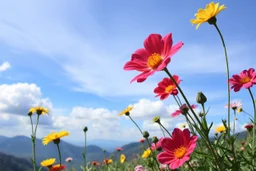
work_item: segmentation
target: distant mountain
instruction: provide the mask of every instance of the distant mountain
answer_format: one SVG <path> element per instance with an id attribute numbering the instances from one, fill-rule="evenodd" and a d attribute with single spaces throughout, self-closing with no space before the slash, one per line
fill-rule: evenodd
<path id="1" fill-rule="evenodd" d="M 99 139 L 95 139 L 93 140 L 88 140 L 87 144 L 90 145 L 95 145 L 101 147 L 106 150 L 110 152 L 116 151 L 115 150 L 115 149 L 131 142 L 127 141 L 123 141 L 115 140 L 107 140 Z"/>
<path id="2" fill-rule="evenodd" d="M 15 137 L 9 138 L 3 139 L 5 140 L 0 141 L 0 152 L 4 152 L 4 153 L 13 155 L 17 157 L 27 158 L 30 162 L 30 158 L 32 155 L 32 143 L 30 138 L 23 136 L 17 136 Z M 61 140 L 60 147 L 62 155 L 62 159 L 63 164 L 65 162 L 65 158 L 70 157 L 74 158 L 72 163 L 77 164 L 81 164 L 83 160 L 82 155 L 83 149 L 84 151 L 83 147 L 80 147 L 73 145 Z M 37 139 L 36 140 L 36 148 L 37 164 L 39 165 L 42 160 L 53 157 L 57 159 L 58 162 L 58 158 L 59 159 L 56 145 L 54 143 L 50 143 L 46 146 L 43 145 L 41 140 Z M 92 160 L 101 161 L 105 158 L 104 157 L 103 150 L 99 147 L 94 145 L 90 145 L 88 146 L 87 147 L 87 161 L 94 161 Z M 109 156 L 109 152 L 106 152 L 106 156 Z"/>
<path id="3" fill-rule="evenodd" d="M 11 155 L 6 155 L 8 154 L 2 153 L 0 151 L 0 167 L 2 171 L 32 171 L 33 169 L 32 163 L 29 161 L 25 159 L 15 157 Z"/>
<path id="4" fill-rule="evenodd" d="M 9 138 L 8 137 L 2 136 L 0 136 L 0 143 L 5 140 Z"/>

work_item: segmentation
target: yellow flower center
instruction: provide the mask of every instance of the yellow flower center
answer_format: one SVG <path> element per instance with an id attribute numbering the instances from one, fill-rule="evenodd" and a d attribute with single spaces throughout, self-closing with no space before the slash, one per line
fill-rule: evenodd
<path id="1" fill-rule="evenodd" d="M 166 87 L 165 91 L 166 93 L 170 93 L 171 91 L 175 89 L 175 86 L 171 85 L 167 86 L 169 87 Z"/>
<path id="2" fill-rule="evenodd" d="M 182 147 L 177 148 L 174 153 L 174 156 L 179 159 L 183 158 L 187 151 L 187 150 L 184 146 L 180 146 Z"/>
<path id="3" fill-rule="evenodd" d="M 248 77 L 243 77 L 245 78 L 241 78 L 240 82 L 243 84 L 248 83 L 251 79 Z"/>
<path id="4" fill-rule="evenodd" d="M 156 53 L 153 53 L 148 59 L 147 64 L 150 68 L 155 69 L 161 64 L 163 60 L 160 54 Z"/>

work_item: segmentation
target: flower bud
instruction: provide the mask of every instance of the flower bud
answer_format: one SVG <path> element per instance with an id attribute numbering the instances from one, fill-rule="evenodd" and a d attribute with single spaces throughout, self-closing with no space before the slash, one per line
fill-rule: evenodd
<path id="1" fill-rule="evenodd" d="M 214 16 L 208 20 L 208 22 L 211 26 L 212 25 L 216 24 L 217 20 L 218 19 Z"/>
<path id="2" fill-rule="evenodd" d="M 85 132 L 89 131 L 88 130 L 88 127 L 86 125 L 83 130 Z"/>
<path id="3" fill-rule="evenodd" d="M 159 141 L 157 137 L 155 135 L 152 139 L 152 140 L 153 143 L 157 143 Z"/>
<path id="4" fill-rule="evenodd" d="M 201 92 L 198 92 L 196 100 L 198 102 L 196 103 L 203 104 L 207 101 L 207 97 Z"/>
<path id="5" fill-rule="evenodd" d="M 143 137 L 147 139 L 149 137 L 149 133 L 146 131 L 143 132 Z"/>

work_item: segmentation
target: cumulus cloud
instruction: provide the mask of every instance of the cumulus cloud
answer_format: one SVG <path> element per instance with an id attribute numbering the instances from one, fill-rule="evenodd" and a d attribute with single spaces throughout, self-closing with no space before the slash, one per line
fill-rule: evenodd
<path id="1" fill-rule="evenodd" d="M 0 72 L 6 71 L 7 69 L 11 68 L 11 66 L 9 62 L 7 61 L 8 62 L 3 62 L 0 66 Z"/>
<path id="2" fill-rule="evenodd" d="M 39 87 L 35 84 L 21 83 L 17 83 L 15 84 L 4 84 L 0 85 L 0 95 L 1 93 L 0 100 L 0 112 L 5 113 L 21 115 L 25 115 L 31 107 L 39 106 L 43 106 L 49 108 L 47 109 L 52 109 L 52 104 L 49 99 L 45 98 L 42 98 L 42 93 L 40 87 Z"/>

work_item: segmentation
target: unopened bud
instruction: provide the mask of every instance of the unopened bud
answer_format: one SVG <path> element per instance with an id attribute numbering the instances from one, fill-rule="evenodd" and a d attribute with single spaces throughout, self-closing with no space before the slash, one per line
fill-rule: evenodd
<path id="1" fill-rule="evenodd" d="M 149 133 L 146 131 L 143 132 L 143 137 L 147 139 L 149 137 Z"/>
<path id="2" fill-rule="evenodd" d="M 157 143 L 159 141 L 157 137 L 155 135 L 152 139 L 152 140 L 153 143 Z"/>
<path id="3" fill-rule="evenodd" d="M 207 97 L 201 92 L 198 92 L 196 100 L 198 102 L 196 103 L 203 104 L 207 101 Z"/>
<path id="4" fill-rule="evenodd" d="M 86 125 L 83 130 L 85 132 L 89 131 L 88 130 L 88 127 Z"/>

